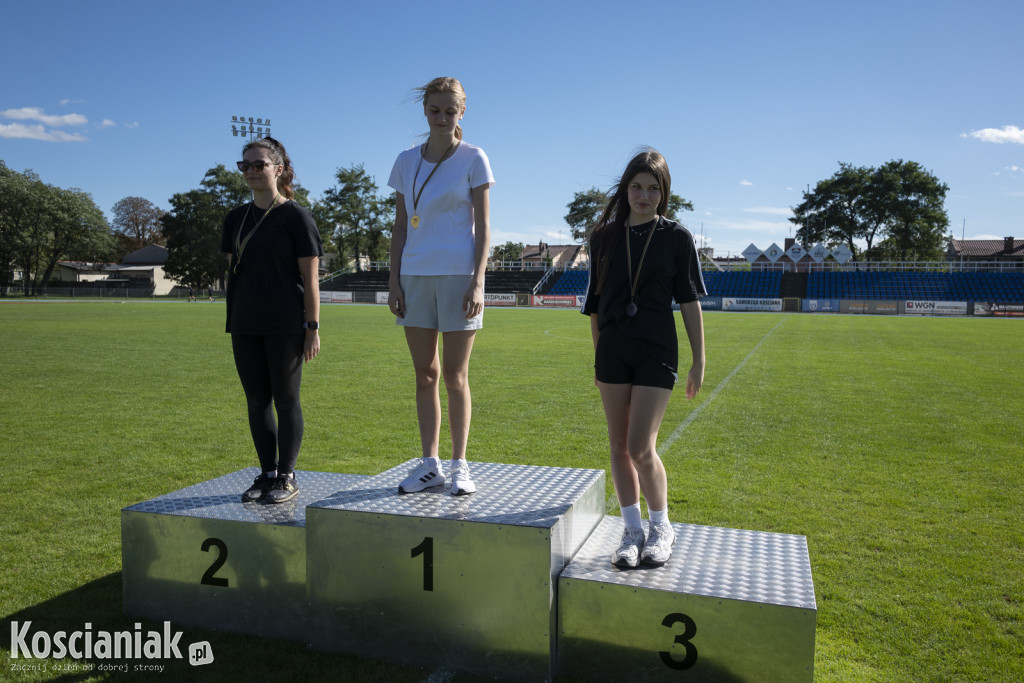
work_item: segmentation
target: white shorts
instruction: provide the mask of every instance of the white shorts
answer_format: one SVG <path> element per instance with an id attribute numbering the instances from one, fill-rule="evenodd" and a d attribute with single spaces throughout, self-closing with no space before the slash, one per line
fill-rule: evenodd
<path id="1" fill-rule="evenodd" d="M 481 329 L 482 325 L 482 311 L 479 315 L 466 319 L 466 312 L 463 308 L 463 298 L 472 281 L 472 275 L 449 275 L 429 276 L 407 275 L 402 274 L 399 279 L 404 295 L 405 305 L 404 318 L 397 318 L 397 324 L 405 326 L 435 329 L 441 332 L 466 331 Z"/>

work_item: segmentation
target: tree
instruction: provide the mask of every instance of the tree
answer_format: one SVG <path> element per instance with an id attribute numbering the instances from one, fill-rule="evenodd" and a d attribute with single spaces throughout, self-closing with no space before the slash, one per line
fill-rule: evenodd
<path id="1" fill-rule="evenodd" d="M 598 222 L 609 200 L 609 196 L 598 188 L 593 187 L 585 191 L 575 193 L 572 201 L 567 205 L 568 213 L 563 217 L 571 231 L 572 239 L 579 241 L 586 239 L 589 233 Z M 694 207 L 691 202 L 674 193 L 670 193 L 667 206 L 665 217 L 674 220 L 678 220 L 677 216 L 682 211 L 693 211 Z"/>
<path id="2" fill-rule="evenodd" d="M 244 176 L 241 172 L 228 170 L 223 164 L 219 164 L 207 171 L 200 185 L 205 191 L 212 194 L 213 201 L 228 210 L 232 208 L 246 203 L 251 200 L 251 191 L 245 181 Z"/>
<path id="3" fill-rule="evenodd" d="M 227 256 L 220 251 L 225 208 L 218 200 L 218 193 L 201 190 L 192 190 L 176 194 L 170 198 L 171 211 L 163 216 L 162 221 L 168 252 L 168 260 L 165 266 L 165 272 L 180 283 L 201 287 L 223 281 L 227 266 Z"/>
<path id="4" fill-rule="evenodd" d="M 17 264 L 21 246 L 26 240 L 26 221 L 29 211 L 28 200 L 30 180 L 25 176 L 10 169 L 0 160 L 0 294 L 5 296 L 13 280 L 13 271 Z"/>
<path id="5" fill-rule="evenodd" d="M 394 215 L 396 199 L 394 193 L 386 197 L 378 195 L 378 186 L 360 163 L 347 168 L 338 168 L 335 176 L 337 185 L 326 190 L 322 199 L 314 205 L 313 215 L 322 233 L 329 236 L 325 242 L 334 244 L 343 263 L 353 262 L 357 270 L 362 270 L 362 256 L 371 261 L 386 260 L 390 244 L 391 219 Z"/>
<path id="6" fill-rule="evenodd" d="M 859 250 L 854 240 L 863 239 L 867 241 L 869 249 L 881 224 L 868 209 L 869 199 L 868 189 L 874 169 L 856 166 L 840 162 L 840 169 L 832 177 L 818 182 L 813 191 L 804 193 L 804 202 L 793 208 L 794 216 L 788 220 L 799 226 L 796 236 L 801 243 L 809 246 L 822 242 L 832 245 L 846 244 L 855 255 Z"/>
<path id="7" fill-rule="evenodd" d="M 50 187 L 46 212 L 48 221 L 46 238 L 42 252 L 43 275 L 36 278 L 35 284 L 45 286 L 50 279 L 59 260 L 93 261 L 110 250 L 112 238 L 106 219 L 89 194 L 81 190 Z"/>
<path id="8" fill-rule="evenodd" d="M 846 244 L 856 256 L 859 250 L 854 240 L 863 239 L 867 245 L 866 252 L 874 256 L 888 259 L 933 258 L 940 256 L 948 219 L 942 204 L 948 187 L 916 163 L 899 160 L 889 162 L 878 168 L 858 167 L 840 162 L 840 169 L 832 177 L 818 182 L 812 191 L 804 193 L 804 202 L 793 208 L 794 216 L 788 220 L 799 226 L 796 237 L 806 246 L 823 241 L 829 245 Z"/>
<path id="9" fill-rule="evenodd" d="M 496 261 L 520 261 L 526 246 L 522 243 L 509 241 L 502 245 L 492 247 L 491 251 L 490 258 Z"/>
<path id="10" fill-rule="evenodd" d="M 102 213 L 87 193 L 74 189 L 64 189 L 45 184 L 35 172 L 16 173 L 0 164 L 0 271 L 0 286 L 10 286 L 13 267 L 22 270 L 25 293 L 36 292 L 48 282 L 60 260 L 93 260 L 110 249 L 110 231 Z"/>
<path id="11" fill-rule="evenodd" d="M 914 161 L 893 160 L 880 167 L 873 176 L 871 191 L 872 206 L 877 220 L 885 226 L 886 237 L 879 247 L 879 256 L 891 260 L 927 260 L 941 257 L 943 244 L 949 237 L 945 234 L 950 222 L 944 208 L 944 200 L 949 187 Z"/>
<path id="12" fill-rule="evenodd" d="M 114 235 L 120 243 L 119 257 L 153 243 L 164 244 L 161 219 L 165 212 L 146 199 L 140 197 L 128 196 L 118 201 L 112 208 L 113 219 L 112 224 Z"/>
<path id="13" fill-rule="evenodd" d="M 572 239 L 576 241 L 582 241 L 586 239 L 589 232 L 597 223 L 608 202 L 608 196 L 598 188 L 593 187 L 585 191 L 575 193 L 572 200 L 567 206 L 568 212 L 563 218 L 570 228 Z"/>

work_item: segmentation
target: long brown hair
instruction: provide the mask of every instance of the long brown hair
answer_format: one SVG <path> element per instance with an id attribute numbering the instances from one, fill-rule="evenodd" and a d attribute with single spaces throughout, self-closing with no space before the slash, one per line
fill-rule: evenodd
<path id="1" fill-rule="evenodd" d="M 648 173 L 654 176 L 658 182 L 661 192 L 660 200 L 656 210 L 657 215 L 665 216 L 671 191 L 671 179 L 666 159 L 654 148 L 646 148 L 632 158 L 621 176 L 599 220 L 590 233 L 591 245 L 597 237 L 597 250 L 591 249 L 590 259 L 595 259 L 598 267 L 598 278 L 595 294 L 602 291 L 610 263 L 610 255 L 616 250 L 625 230 L 625 225 L 630 212 L 628 200 L 628 187 L 633 178 L 640 173 Z"/>
<path id="2" fill-rule="evenodd" d="M 466 103 L 466 95 L 462 85 L 456 78 L 450 77 L 439 77 L 434 79 L 425 85 L 413 89 L 413 92 L 419 93 L 416 99 L 425 106 L 429 95 L 436 94 L 449 93 L 454 95 L 459 107 L 464 108 Z M 455 130 L 455 137 L 459 140 L 463 139 L 461 126 L 457 123 Z"/>
<path id="3" fill-rule="evenodd" d="M 292 199 L 294 195 L 293 183 L 295 179 L 294 169 L 290 159 L 283 145 L 277 140 L 269 136 L 248 142 L 243 148 L 242 154 L 253 148 L 264 150 L 274 163 L 284 167 L 282 174 L 277 180 L 278 190 L 288 199 Z"/>

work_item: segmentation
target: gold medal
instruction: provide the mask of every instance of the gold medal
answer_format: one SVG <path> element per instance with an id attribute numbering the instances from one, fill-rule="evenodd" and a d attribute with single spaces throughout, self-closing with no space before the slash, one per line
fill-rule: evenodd
<path id="1" fill-rule="evenodd" d="M 420 188 L 419 193 L 415 193 L 415 187 L 425 151 L 426 145 L 422 148 L 413 181 L 413 202 L 414 214 L 410 221 L 413 228 L 418 228 L 420 222 L 420 218 L 416 212 L 420 198 L 426 185 L 440 166 L 461 143 L 461 140 L 454 140 L 430 173 Z"/>

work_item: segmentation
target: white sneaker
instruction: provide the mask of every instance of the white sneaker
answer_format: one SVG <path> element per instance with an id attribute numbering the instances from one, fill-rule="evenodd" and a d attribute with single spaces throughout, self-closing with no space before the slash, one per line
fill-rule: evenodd
<path id="1" fill-rule="evenodd" d="M 641 555 L 641 562 L 646 565 L 655 566 L 663 566 L 671 556 L 675 537 L 675 533 L 671 523 L 667 521 L 660 525 L 650 524 L 650 533 Z"/>
<path id="2" fill-rule="evenodd" d="M 430 458 L 422 461 L 418 466 L 411 470 L 408 476 L 399 486 L 399 493 L 412 493 L 421 491 L 425 489 L 444 485 L 446 480 L 437 460 Z"/>
<path id="3" fill-rule="evenodd" d="M 476 492 L 476 485 L 470 478 L 468 463 L 463 459 L 453 460 L 451 467 L 451 479 L 452 481 L 450 493 L 455 496 L 468 495 Z"/>
<path id="4" fill-rule="evenodd" d="M 619 548 L 613 553 L 612 560 L 612 564 L 621 568 L 635 568 L 639 565 L 641 553 L 645 546 L 645 540 L 643 528 L 632 528 L 626 525 L 621 539 Z"/>

